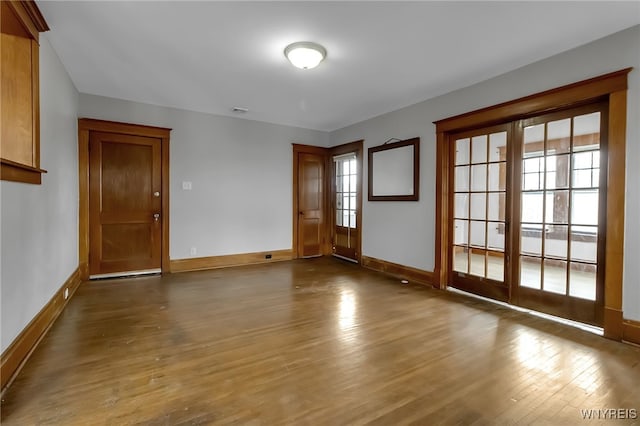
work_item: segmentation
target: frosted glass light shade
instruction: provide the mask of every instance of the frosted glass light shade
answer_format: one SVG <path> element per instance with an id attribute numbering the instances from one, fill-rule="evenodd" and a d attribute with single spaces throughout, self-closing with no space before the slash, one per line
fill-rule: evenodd
<path id="1" fill-rule="evenodd" d="M 307 42 L 297 42 L 286 47 L 284 53 L 288 60 L 295 66 L 302 69 L 309 69 L 314 68 L 326 57 L 326 50 L 321 46 L 315 43 Z"/>

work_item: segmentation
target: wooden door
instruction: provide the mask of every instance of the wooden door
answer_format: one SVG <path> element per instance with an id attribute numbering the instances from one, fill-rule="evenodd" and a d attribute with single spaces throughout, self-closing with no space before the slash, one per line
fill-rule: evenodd
<path id="1" fill-rule="evenodd" d="M 361 256 L 361 244 L 362 226 L 361 222 L 362 198 L 362 165 L 363 141 L 361 140 L 331 148 L 331 154 L 332 164 L 330 205 L 331 205 L 330 213 L 332 252 L 334 256 L 359 263 Z"/>
<path id="2" fill-rule="evenodd" d="M 449 200 L 449 210 L 452 214 L 450 234 L 452 238 L 449 248 L 452 261 L 449 273 L 453 287 L 507 302 L 510 296 L 508 269 L 510 230 L 509 225 L 510 211 L 508 205 L 510 198 L 508 181 L 511 165 L 508 159 L 510 153 L 511 125 L 500 125 L 456 134 L 452 135 L 451 154 L 452 165 L 450 178 L 453 183 L 453 191 Z"/>
<path id="3" fill-rule="evenodd" d="M 325 184 L 325 156 L 321 154 L 298 152 L 298 223 L 297 235 L 298 247 L 298 257 L 311 257 L 323 255 L 323 246 L 325 242 L 325 223 L 324 212 L 325 204 L 324 200 L 325 194 L 324 190 Z"/>
<path id="4" fill-rule="evenodd" d="M 606 219 L 607 174 L 600 170 L 607 170 L 607 104 L 593 104 L 578 108 L 539 116 L 519 121 L 515 147 L 514 182 L 514 207 L 519 210 L 515 237 L 513 258 L 519 260 L 513 264 L 514 302 L 519 305 L 563 317 L 602 326 L 604 299 L 604 270 Z"/>
<path id="5" fill-rule="evenodd" d="M 104 274 L 154 270 L 161 268 L 162 226 L 162 216 L 161 139 L 156 138 L 101 132 L 91 132 L 89 139 L 89 272 L 92 276 Z"/>

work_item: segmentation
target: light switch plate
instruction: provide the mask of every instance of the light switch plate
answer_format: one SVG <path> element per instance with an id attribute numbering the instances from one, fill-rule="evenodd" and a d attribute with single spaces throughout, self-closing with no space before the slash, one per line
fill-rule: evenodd
<path id="1" fill-rule="evenodd" d="M 182 184 L 182 189 L 185 190 L 191 190 L 192 188 L 192 182 L 190 181 L 183 181 Z"/>

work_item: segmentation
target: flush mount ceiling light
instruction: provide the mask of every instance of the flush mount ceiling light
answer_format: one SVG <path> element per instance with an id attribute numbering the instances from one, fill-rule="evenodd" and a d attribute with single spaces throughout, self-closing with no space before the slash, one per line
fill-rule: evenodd
<path id="1" fill-rule="evenodd" d="M 326 50 L 318 44 L 310 42 L 297 42 L 289 45 L 285 48 L 284 53 L 288 60 L 295 66 L 302 69 L 308 69 L 315 68 L 326 56 Z"/>

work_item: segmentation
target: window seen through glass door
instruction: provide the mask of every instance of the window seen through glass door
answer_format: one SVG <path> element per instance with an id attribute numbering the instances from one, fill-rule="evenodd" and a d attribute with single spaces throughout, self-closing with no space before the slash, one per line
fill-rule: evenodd
<path id="1" fill-rule="evenodd" d="M 600 173 L 600 112 L 587 114 L 524 127 L 522 177 L 520 263 L 520 286 L 591 300 L 596 299 L 596 286 Z"/>
<path id="2" fill-rule="evenodd" d="M 454 227 L 453 270 L 459 272 L 503 282 L 504 271 L 506 188 L 507 133 L 503 131 L 459 139 L 455 141 L 454 195 Z"/>
<path id="3" fill-rule="evenodd" d="M 357 170 L 355 154 L 348 154 L 344 156 L 338 156 L 334 158 L 336 175 L 336 225 L 341 227 L 350 228 L 356 228 L 356 203 L 357 191 L 356 187 L 357 181 Z"/>

